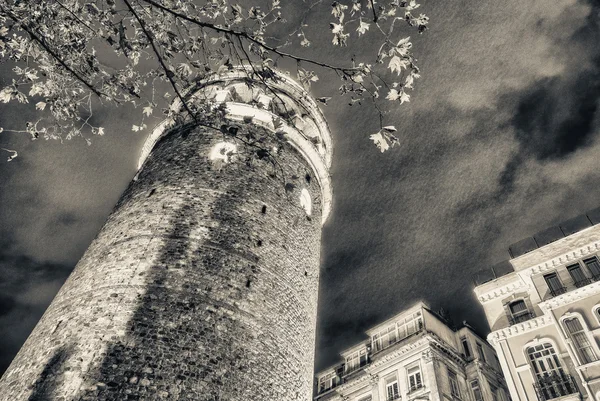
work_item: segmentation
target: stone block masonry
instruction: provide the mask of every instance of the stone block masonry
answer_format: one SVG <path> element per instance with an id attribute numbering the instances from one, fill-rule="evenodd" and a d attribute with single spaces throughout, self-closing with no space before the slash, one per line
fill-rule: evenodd
<path id="1" fill-rule="evenodd" d="M 278 152 L 277 163 L 258 157 L 256 149 L 211 128 L 175 129 L 158 139 L 135 180 L 129 186 L 105 224 L 0 381 L 0 400 L 191 400 L 214 401 L 255 400 L 268 401 L 307 400 L 311 399 L 323 195 L 312 164 L 294 145 L 281 143 L 272 132 L 247 120 L 238 124 L 238 134 L 268 138 L 260 146 Z M 309 216 L 299 194 L 312 202 Z M 225 142 L 227 152 L 219 151 Z"/>

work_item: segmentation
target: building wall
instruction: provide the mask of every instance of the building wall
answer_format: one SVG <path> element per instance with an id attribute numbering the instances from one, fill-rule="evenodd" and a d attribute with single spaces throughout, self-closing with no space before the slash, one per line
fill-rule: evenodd
<path id="1" fill-rule="evenodd" d="M 598 400 L 600 387 L 600 317 L 595 310 L 600 307 L 600 283 L 583 261 L 600 255 L 600 226 L 596 225 L 510 260 L 515 272 L 476 287 L 475 291 L 484 308 L 492 332 L 488 338 L 496 348 L 514 401 L 542 399 L 553 399 L 560 396 L 570 399 Z M 567 377 L 558 381 L 551 379 L 538 380 L 526 352 L 527 347 L 546 342 L 551 344 Z M 580 356 L 562 320 L 577 316 L 582 323 L 587 341 L 593 350 L 592 362 L 584 361 Z M 529 313 L 518 321 L 511 313 L 508 305 L 516 300 L 524 300 Z M 565 390 L 561 393 L 535 392 L 534 385 L 549 388 L 548 381 L 552 381 Z M 560 280 L 561 287 L 552 292 L 544 276 L 555 272 Z M 578 263 L 585 277 L 576 283 L 567 268 Z M 570 386 L 568 376 L 576 383 L 576 388 Z"/>
<path id="2" fill-rule="evenodd" d="M 218 130 L 197 128 L 190 132 L 175 131 L 158 142 L 137 178 L 126 191 L 113 212 L 1 380 L 0 399 L 8 401 L 34 399 L 97 400 L 154 399 L 235 400 L 307 400 L 311 394 L 321 227 L 321 190 L 307 161 L 290 146 L 268 140 L 263 145 L 284 147 L 277 159 L 285 171 L 279 173 L 269 161 L 257 159 L 255 149 L 239 148 L 234 163 L 216 163 L 208 157 L 218 142 L 231 141 Z M 314 201 L 310 218 L 299 204 L 298 194 L 305 187 Z M 272 134 L 251 124 L 240 124 L 240 133 L 273 138 Z"/>

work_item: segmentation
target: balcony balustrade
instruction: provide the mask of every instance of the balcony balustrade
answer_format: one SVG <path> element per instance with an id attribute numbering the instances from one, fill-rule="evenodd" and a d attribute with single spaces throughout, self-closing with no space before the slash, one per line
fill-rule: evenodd
<path id="1" fill-rule="evenodd" d="M 552 297 L 555 297 L 559 295 L 563 294 L 567 292 L 567 288 L 565 287 L 556 287 L 558 288 L 554 288 L 550 289 L 550 293 Z"/>
<path id="2" fill-rule="evenodd" d="M 577 288 L 580 288 L 587 285 L 592 283 L 592 279 L 590 278 L 586 278 L 578 281 L 575 281 L 574 284 Z"/>
<path id="3" fill-rule="evenodd" d="M 509 316 L 509 320 L 511 325 L 513 325 L 527 321 L 532 319 L 536 317 L 532 312 L 527 312 L 514 316 Z"/>
<path id="4" fill-rule="evenodd" d="M 537 383 L 535 383 L 535 388 L 539 401 L 546 401 L 572 394 L 578 394 L 578 390 L 575 382 L 571 376 L 563 374 L 559 375 L 555 374 L 553 375 L 549 375 L 542 378 L 538 378 Z"/>

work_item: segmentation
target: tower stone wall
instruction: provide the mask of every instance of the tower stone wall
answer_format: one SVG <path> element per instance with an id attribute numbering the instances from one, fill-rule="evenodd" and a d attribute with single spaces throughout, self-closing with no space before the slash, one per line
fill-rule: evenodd
<path id="1" fill-rule="evenodd" d="M 275 91 L 247 84 L 246 72 L 237 71 L 201 82 L 198 94 L 228 110 L 220 120 L 184 127 L 168 122 L 157 127 L 143 150 L 140 170 L 102 228 L 0 381 L 0 400 L 273 400 L 306 400 L 311 399 L 321 231 L 331 201 L 327 170 L 331 151 L 329 133 L 315 104 L 302 89 L 283 75 L 275 82 Z M 297 124 L 280 123 L 282 104 L 286 121 L 298 116 Z"/>

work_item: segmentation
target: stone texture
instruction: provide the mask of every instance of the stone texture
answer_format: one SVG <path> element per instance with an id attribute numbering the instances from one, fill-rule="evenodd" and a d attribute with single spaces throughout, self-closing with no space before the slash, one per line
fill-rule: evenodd
<path id="1" fill-rule="evenodd" d="M 249 134 L 271 138 L 261 144 L 268 149 L 279 146 L 278 164 L 257 157 L 255 149 L 238 143 L 238 153 L 231 163 L 216 163 L 207 158 L 213 146 L 220 141 L 237 141 L 217 130 L 197 128 L 188 133 L 178 130 L 165 136 L 156 146 L 138 175 L 121 198 L 117 206 L 0 381 L 0 400 L 274 400 L 307 400 L 311 398 L 321 227 L 321 192 L 308 163 L 289 145 L 280 143 L 274 135 L 255 126 L 241 123 L 238 137 Z M 312 216 L 308 217 L 300 205 L 299 193 L 306 187 L 313 201 Z"/>

